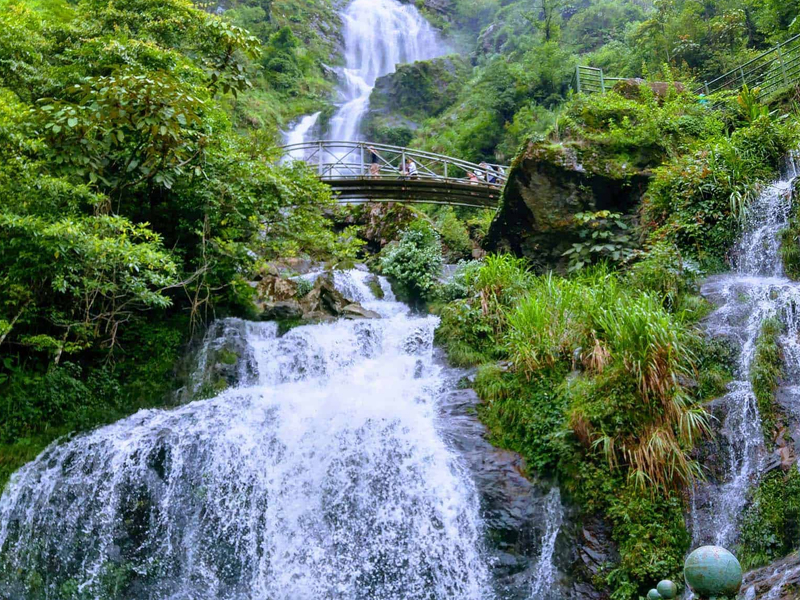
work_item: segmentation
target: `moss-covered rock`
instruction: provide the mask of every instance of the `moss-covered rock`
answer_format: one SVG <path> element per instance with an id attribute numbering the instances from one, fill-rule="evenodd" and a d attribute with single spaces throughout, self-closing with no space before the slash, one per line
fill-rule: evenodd
<path id="1" fill-rule="evenodd" d="M 616 155 L 602 156 L 597 149 L 590 150 L 577 143 L 532 142 L 527 145 L 514 161 L 503 195 L 501 207 L 489 230 L 483 246 L 490 251 L 510 251 L 529 258 L 541 266 L 564 266 L 563 254 L 578 238 L 577 225 L 574 217 L 577 213 L 607 210 L 625 214 L 633 211 L 647 187 L 650 175 L 648 169 L 625 163 L 620 163 Z"/>
<path id="2" fill-rule="evenodd" d="M 370 110 L 365 119 L 364 126 L 368 138 L 377 142 L 399 145 L 407 145 L 413 137 L 413 132 L 424 119 L 439 115 L 456 101 L 470 71 L 470 65 L 466 59 L 457 55 L 444 57 L 402 65 L 395 72 L 378 79 L 370 100 Z"/>

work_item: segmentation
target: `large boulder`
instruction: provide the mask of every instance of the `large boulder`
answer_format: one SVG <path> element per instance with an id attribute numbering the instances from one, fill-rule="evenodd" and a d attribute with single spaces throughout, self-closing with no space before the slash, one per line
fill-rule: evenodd
<path id="1" fill-rule="evenodd" d="M 377 142 L 403 146 L 408 145 L 419 124 L 425 119 L 440 114 L 454 103 L 471 70 L 469 62 L 458 54 L 399 66 L 395 72 L 379 78 L 371 95 L 369 109 L 363 124 L 368 139 Z"/>
<path id="2" fill-rule="evenodd" d="M 367 243 L 367 249 L 373 253 L 377 253 L 389 243 L 398 239 L 401 231 L 420 216 L 412 206 L 393 202 L 384 203 L 376 202 L 351 205 L 344 214 L 337 217 L 337 226 L 342 228 L 354 225 L 360 226 L 360 235 Z"/>
<path id="3" fill-rule="evenodd" d="M 290 280 L 281 280 L 285 283 L 278 282 L 267 276 L 259 284 L 258 290 L 272 290 L 272 296 L 262 296 L 256 304 L 262 320 L 319 322 L 343 318 L 351 319 L 380 318 L 379 314 L 364 307 L 350 299 L 336 289 L 332 274 L 320 275 L 316 280 L 312 290 L 300 297 L 297 283 Z M 281 297 L 291 288 L 296 292 L 290 297 Z"/>
<path id="4" fill-rule="evenodd" d="M 623 162 L 602 155 L 602 149 L 593 148 L 578 142 L 562 144 L 538 141 L 529 143 L 517 157 L 510 170 L 499 210 L 484 241 L 484 248 L 489 251 L 509 251 L 528 258 L 543 268 L 562 267 L 566 261 L 562 256 L 579 237 L 574 214 L 607 210 L 624 214 L 633 212 L 646 189 L 650 176 L 647 157 Z"/>

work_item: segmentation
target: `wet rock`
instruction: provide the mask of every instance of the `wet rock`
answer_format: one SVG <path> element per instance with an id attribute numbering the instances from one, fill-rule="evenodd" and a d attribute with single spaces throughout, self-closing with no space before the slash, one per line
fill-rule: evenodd
<path id="1" fill-rule="evenodd" d="M 800 596 L 800 554 L 794 553 L 786 557 L 762 568 L 751 571 L 745 574 L 740 597 L 749 600 L 769 599 L 774 600 L 797 600 Z"/>
<path id="2" fill-rule="evenodd" d="M 341 316 L 350 319 L 356 319 L 360 318 L 369 319 L 374 319 L 381 318 L 377 312 L 366 309 L 357 303 L 352 303 L 342 308 Z"/>
<path id="3" fill-rule="evenodd" d="M 611 537 L 611 529 L 600 517 L 587 517 L 577 537 L 577 560 L 572 569 L 576 576 L 572 587 L 575 597 L 590 600 L 600 600 L 607 597 L 607 590 L 597 590 L 590 582 L 601 580 L 605 568 L 619 559 Z"/>
<path id="4" fill-rule="evenodd" d="M 337 290 L 334 283 L 332 275 L 329 274 L 324 276 L 320 276 L 315 282 L 313 289 L 302 298 L 300 302 L 303 312 L 304 318 L 314 318 L 321 314 L 336 317 L 341 316 L 344 308 L 354 303 Z"/>
<path id="5" fill-rule="evenodd" d="M 303 317 L 304 311 L 297 300 L 288 300 L 274 303 L 264 303 L 261 315 L 261 320 L 285 320 L 298 319 Z"/>
<path id="6" fill-rule="evenodd" d="M 256 366 L 253 358 L 248 351 L 246 322 L 239 319 L 231 318 L 213 321 L 203 339 L 190 360 L 189 368 L 191 372 L 186 385 L 176 394 L 176 401 L 183 403 L 214 395 L 228 388 L 251 381 L 255 378 Z"/>
<path id="7" fill-rule="evenodd" d="M 270 274 L 264 277 L 257 284 L 257 294 L 259 298 L 268 301 L 285 301 L 295 297 L 298 291 L 298 285 L 295 281 Z"/>
<path id="8" fill-rule="evenodd" d="M 416 210 L 407 205 L 395 203 L 366 203 L 348 207 L 348 211 L 345 217 L 337 222 L 337 226 L 344 227 L 355 225 L 361 226 L 361 236 L 367 243 L 367 247 L 370 252 L 376 253 L 389 243 L 398 239 L 400 232 L 419 216 Z"/>

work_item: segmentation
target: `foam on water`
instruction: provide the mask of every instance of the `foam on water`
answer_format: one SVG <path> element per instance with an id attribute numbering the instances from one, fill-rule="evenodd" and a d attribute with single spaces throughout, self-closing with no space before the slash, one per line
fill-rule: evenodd
<path id="1" fill-rule="evenodd" d="M 249 362 L 255 364 L 254 376 L 233 390 L 171 410 L 149 410 L 52 447 L 14 475 L 0 502 L 0 597 L 25 598 L 33 576 L 40 577 L 45 598 L 60 598 L 62 586 L 73 586 L 87 598 L 100 598 L 116 577 L 125 581 L 127 596 L 139 600 L 269 599 L 280 600 L 335 598 L 388 600 L 493 598 L 482 538 L 478 496 L 471 478 L 437 428 L 437 403 L 442 391 L 442 370 L 432 359 L 435 316 L 415 316 L 391 297 L 378 301 L 366 283 L 367 273 L 356 271 L 337 275 L 337 284 L 385 316 L 381 319 L 302 326 L 279 338 L 275 324 L 232 321 L 230 327 L 244 329 Z"/>

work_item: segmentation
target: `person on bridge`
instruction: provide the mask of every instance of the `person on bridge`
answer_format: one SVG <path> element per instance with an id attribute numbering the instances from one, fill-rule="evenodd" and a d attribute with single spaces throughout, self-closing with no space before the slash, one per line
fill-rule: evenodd
<path id="1" fill-rule="evenodd" d="M 498 176 L 497 172 L 493 166 L 487 164 L 486 179 L 487 183 L 492 184 L 496 184 L 498 180 Z"/>
<path id="2" fill-rule="evenodd" d="M 380 157 L 376 150 L 373 147 L 369 146 L 368 149 L 370 152 L 370 166 L 369 173 L 370 177 L 378 177 L 380 172 Z"/>
<path id="3" fill-rule="evenodd" d="M 470 184 L 472 185 L 476 185 L 480 183 L 480 178 L 473 172 L 467 172 L 467 175 L 469 179 Z"/>
<path id="4" fill-rule="evenodd" d="M 414 161 L 410 158 L 407 158 L 405 166 L 405 174 L 408 178 L 412 179 L 416 179 L 418 176 L 418 172 L 417 167 Z"/>

